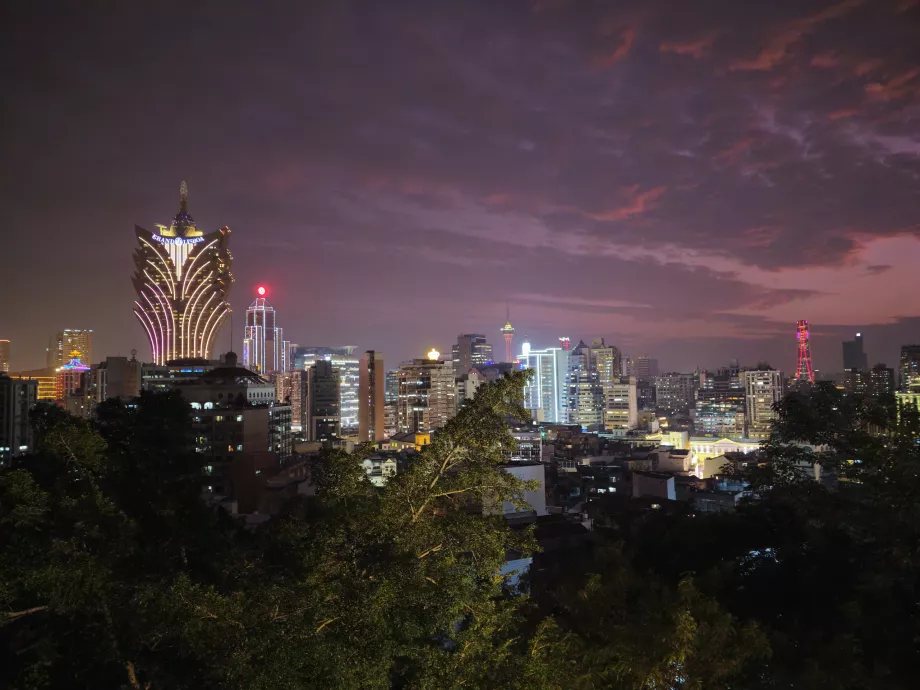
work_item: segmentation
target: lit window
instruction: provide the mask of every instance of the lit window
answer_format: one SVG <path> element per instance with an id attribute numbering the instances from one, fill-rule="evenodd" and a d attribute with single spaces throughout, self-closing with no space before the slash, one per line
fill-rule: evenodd
<path id="1" fill-rule="evenodd" d="M 243 415 L 237 415 L 236 417 L 236 421 L 238 422 L 242 422 L 243 420 Z"/>

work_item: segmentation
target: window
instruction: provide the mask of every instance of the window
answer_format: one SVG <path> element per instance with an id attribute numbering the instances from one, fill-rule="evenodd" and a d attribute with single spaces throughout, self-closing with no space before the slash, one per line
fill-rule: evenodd
<path id="1" fill-rule="evenodd" d="M 242 422 L 243 420 L 243 415 L 237 415 L 236 417 L 236 421 L 238 422 Z"/>
<path id="2" fill-rule="evenodd" d="M 217 422 L 221 422 L 224 420 L 223 416 L 219 416 L 221 415 L 215 417 L 215 421 Z"/>

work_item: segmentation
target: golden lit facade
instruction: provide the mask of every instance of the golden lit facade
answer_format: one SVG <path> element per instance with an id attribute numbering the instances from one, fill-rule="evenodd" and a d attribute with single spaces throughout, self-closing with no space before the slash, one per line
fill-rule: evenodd
<path id="1" fill-rule="evenodd" d="M 227 226 L 206 235 L 198 229 L 187 209 L 187 187 L 183 181 L 180 191 L 180 210 L 169 227 L 157 225 L 157 234 L 135 226 L 139 246 L 134 255 L 136 269 L 133 281 L 137 295 L 134 312 L 144 328 L 151 346 L 154 364 L 162 365 L 171 360 L 186 358 L 210 358 L 216 335 L 230 312 L 227 295 L 233 280 L 230 270 L 232 258 L 228 247 L 230 232 Z"/>

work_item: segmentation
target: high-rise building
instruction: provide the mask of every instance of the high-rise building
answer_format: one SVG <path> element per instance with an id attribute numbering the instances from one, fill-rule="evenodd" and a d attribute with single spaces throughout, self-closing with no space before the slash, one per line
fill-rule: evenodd
<path id="1" fill-rule="evenodd" d="M 845 371 L 852 370 L 865 373 L 868 369 L 868 359 L 864 349 L 863 337 L 860 333 L 856 333 L 853 341 L 843 341 L 842 345 L 843 357 L 843 367 Z"/>
<path id="2" fill-rule="evenodd" d="M 480 387 L 488 382 L 487 378 L 476 368 L 472 368 L 466 373 L 456 379 L 456 405 L 459 412 L 465 402 L 473 400 Z"/>
<path id="3" fill-rule="evenodd" d="M 126 401 L 139 395 L 142 387 L 142 363 L 133 356 L 129 359 L 121 356 L 108 357 L 98 365 L 91 369 L 93 402 L 100 403 L 110 398 L 119 398 Z"/>
<path id="4" fill-rule="evenodd" d="M 880 397 L 894 394 L 896 390 L 894 370 L 880 363 L 876 365 L 869 371 L 868 380 L 867 394 L 874 397 Z"/>
<path id="5" fill-rule="evenodd" d="M 590 432 L 602 427 L 605 407 L 603 390 L 591 357 L 591 350 L 582 340 L 568 354 L 567 393 L 567 423 L 579 425 Z"/>
<path id="6" fill-rule="evenodd" d="M 472 368 L 480 369 L 493 362 L 493 353 L 492 346 L 486 342 L 486 337 L 481 334 L 460 334 L 457 338 L 457 343 L 452 346 L 452 357 L 455 370 L 455 376 L 459 377 L 465 374 Z"/>
<path id="7" fill-rule="evenodd" d="M 134 311 L 148 337 L 154 363 L 161 365 L 169 361 L 186 358 L 210 358 L 216 335 L 230 310 L 226 297 L 233 281 L 231 270 L 231 255 L 228 248 L 230 232 L 227 226 L 206 235 L 198 229 L 187 208 L 187 188 L 184 181 L 180 188 L 180 209 L 169 226 L 157 225 L 157 234 L 135 225 L 135 232 L 139 245 L 134 254 L 135 268 L 133 282 L 137 295 Z"/>
<path id="8" fill-rule="evenodd" d="M 638 428 L 638 409 L 637 380 L 634 376 L 626 379 L 619 379 L 615 382 L 608 384 L 605 389 L 604 427 L 609 433 L 621 433 Z"/>
<path id="9" fill-rule="evenodd" d="M 346 437 L 357 436 L 358 432 L 359 402 L 359 371 L 360 365 L 359 358 L 353 355 L 355 346 L 333 347 L 321 347 L 298 347 L 293 360 L 295 369 L 307 369 L 316 362 L 322 360 L 330 362 L 333 368 L 337 370 L 340 378 L 340 435 Z"/>
<path id="10" fill-rule="evenodd" d="M 340 388 L 339 373 L 328 360 L 320 359 L 308 368 L 307 393 L 307 418 L 306 431 L 307 439 L 313 441 L 332 441 L 340 436 Z"/>
<path id="11" fill-rule="evenodd" d="M 619 382 L 622 363 L 621 362 L 621 355 L 617 347 L 605 345 L 604 338 L 597 338 L 592 341 L 590 352 L 594 368 L 597 374 L 598 381 L 603 389 L 616 382 Z"/>
<path id="12" fill-rule="evenodd" d="M 55 399 L 62 406 L 66 405 L 67 399 L 79 390 L 84 390 L 88 384 L 87 380 L 91 368 L 80 361 L 80 353 L 76 350 L 71 353 L 70 360 L 56 370 L 56 378 Z"/>
<path id="13" fill-rule="evenodd" d="M 513 342 L 514 328 L 511 323 L 510 318 L 510 310 L 506 308 L 506 322 L 501 330 L 505 343 L 505 362 L 513 362 Z"/>
<path id="14" fill-rule="evenodd" d="M 441 360 L 439 352 L 432 350 L 426 359 L 414 359 L 401 365 L 398 371 L 397 425 L 399 432 L 406 433 L 431 432 L 443 427 L 456 413 L 456 390 L 453 363 Z"/>
<path id="15" fill-rule="evenodd" d="M 525 386 L 524 391 L 524 407 L 530 411 L 534 421 L 561 424 L 566 422 L 566 414 L 568 394 L 567 385 L 568 361 L 568 352 L 558 347 L 553 347 L 539 350 L 531 349 L 529 343 L 525 342 L 520 357 L 522 369 L 532 369 L 534 373 Z"/>
<path id="16" fill-rule="evenodd" d="M 364 442 L 377 442 L 385 439 L 385 373 L 383 356 L 370 349 L 360 361 L 359 368 L 359 441 Z"/>
<path id="17" fill-rule="evenodd" d="M 801 320 L 797 322 L 796 338 L 797 342 L 797 359 L 796 372 L 793 378 L 798 382 L 803 382 L 814 383 L 815 379 L 811 353 L 809 324 L 807 320 Z"/>
<path id="18" fill-rule="evenodd" d="M 10 371 L 10 341 L 6 339 L 0 339 L 0 373 L 6 373 Z"/>
<path id="19" fill-rule="evenodd" d="M 13 379 L 0 372 L 0 467 L 8 466 L 12 457 L 33 451 L 33 432 L 28 413 L 38 400 L 38 384 L 35 380 Z"/>
<path id="20" fill-rule="evenodd" d="M 697 392 L 696 409 L 694 424 L 697 435 L 736 438 L 745 437 L 746 402 L 743 384 L 733 369 L 725 368 L 715 373 L 701 372 L 701 385 Z"/>
<path id="21" fill-rule="evenodd" d="M 639 381 L 651 381 L 654 377 L 658 375 L 658 360 L 647 355 L 640 355 L 634 358 L 635 375 Z"/>
<path id="22" fill-rule="evenodd" d="M 387 439 L 397 432 L 397 414 L 398 392 L 399 388 L 398 381 L 398 370 L 393 369 L 386 372 L 385 377 L 385 434 Z"/>
<path id="23" fill-rule="evenodd" d="M 74 351 L 78 352 L 79 359 L 86 364 L 93 364 L 92 329 L 65 329 L 53 335 L 46 353 L 46 366 L 54 371 L 69 362 Z"/>
<path id="24" fill-rule="evenodd" d="M 657 407 L 669 413 L 684 413 L 694 406 L 695 396 L 699 383 L 699 375 L 692 373 L 667 373 L 656 376 L 654 382 Z"/>
<path id="25" fill-rule="evenodd" d="M 281 373 L 275 375 L 275 382 L 276 402 L 290 404 L 291 408 L 292 431 L 299 433 L 304 431 L 306 410 L 307 384 L 307 372 L 300 370 L 295 370 Z"/>
<path id="26" fill-rule="evenodd" d="M 288 370 L 288 343 L 283 338 L 283 329 L 277 326 L 275 309 L 265 299 L 267 291 L 263 285 L 256 289 L 257 297 L 247 310 L 243 344 L 243 366 L 263 376 L 267 376 Z"/>
<path id="27" fill-rule="evenodd" d="M 911 345 L 902 345 L 900 353 L 899 370 L 899 380 L 898 385 L 900 391 L 904 392 L 908 391 L 912 382 L 916 379 L 920 379 L 920 345 L 913 344 Z"/>
<path id="28" fill-rule="evenodd" d="M 782 372 L 771 370 L 750 370 L 741 372 L 745 395 L 746 420 L 748 428 L 747 437 L 755 439 L 764 439 L 769 437 L 776 414 L 772 406 L 781 400 L 784 394 L 784 378 Z"/>

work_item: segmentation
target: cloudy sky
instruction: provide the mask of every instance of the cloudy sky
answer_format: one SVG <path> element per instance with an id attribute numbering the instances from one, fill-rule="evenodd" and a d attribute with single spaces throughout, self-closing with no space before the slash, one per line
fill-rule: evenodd
<path id="1" fill-rule="evenodd" d="M 95 329 L 97 355 L 150 351 L 132 311 L 133 226 L 167 222 L 177 212 L 179 181 L 188 180 L 191 212 L 204 230 L 230 225 L 236 282 L 230 295 L 239 333 L 223 332 L 221 349 L 241 347 L 242 314 L 262 282 L 290 339 L 303 344 L 349 344 L 382 350 L 390 363 L 449 345 L 459 332 L 485 332 L 498 346 L 507 300 L 516 330 L 536 347 L 602 336 L 629 354 L 649 353 L 670 370 L 765 359 L 787 371 L 794 366 L 794 321 L 810 319 L 817 369 L 841 369 L 841 339 L 862 330 L 871 362 L 895 363 L 900 344 L 920 340 L 920 0 L 639 1 L 531 0 L 126 3 L 108 2 L 7 3 L 0 20 L 5 83 L 0 111 L 3 307 L 0 311 L 0 337 L 13 340 L 13 368 L 40 367 L 49 334 L 66 327 Z"/>

